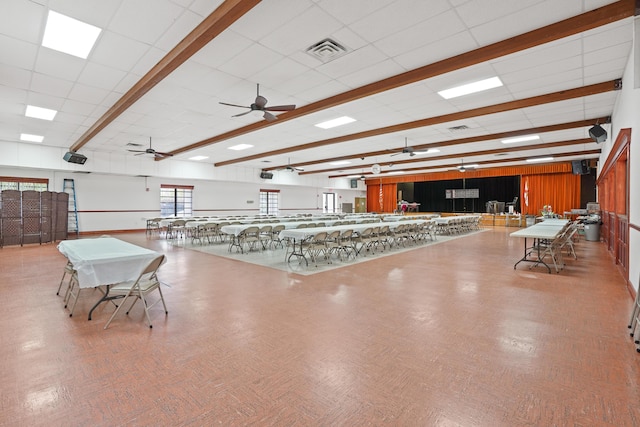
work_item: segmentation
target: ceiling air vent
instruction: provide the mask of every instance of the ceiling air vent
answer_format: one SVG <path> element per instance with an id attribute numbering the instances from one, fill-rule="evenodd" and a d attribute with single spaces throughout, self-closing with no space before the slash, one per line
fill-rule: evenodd
<path id="1" fill-rule="evenodd" d="M 307 53 L 325 63 L 329 62 L 347 53 L 347 49 L 339 43 L 331 39 L 327 38 L 313 45 L 306 49 Z"/>
<path id="2" fill-rule="evenodd" d="M 469 127 L 465 125 L 459 125 L 461 126 L 456 126 L 448 128 L 449 131 L 452 132 L 459 132 L 464 131 L 469 129 Z"/>

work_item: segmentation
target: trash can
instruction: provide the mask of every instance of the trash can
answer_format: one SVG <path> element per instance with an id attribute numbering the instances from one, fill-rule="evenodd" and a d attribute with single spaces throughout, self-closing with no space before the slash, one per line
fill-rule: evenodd
<path id="1" fill-rule="evenodd" d="M 585 223 L 584 226 L 585 240 L 590 241 L 600 241 L 600 224 L 598 223 Z"/>
<path id="2" fill-rule="evenodd" d="M 531 215 L 527 215 L 525 218 L 526 223 L 526 227 L 529 227 L 534 225 L 535 223 L 535 216 Z"/>

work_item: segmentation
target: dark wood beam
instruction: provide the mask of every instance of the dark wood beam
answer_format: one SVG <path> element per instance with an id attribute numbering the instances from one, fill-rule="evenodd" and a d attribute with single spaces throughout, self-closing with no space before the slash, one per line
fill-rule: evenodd
<path id="1" fill-rule="evenodd" d="M 85 145 L 103 129 L 112 122 L 157 84 L 170 74 L 193 55 L 260 2 L 262 0 L 226 0 L 167 54 L 128 91 L 70 147 L 70 151 L 77 151 Z"/>
<path id="2" fill-rule="evenodd" d="M 621 0 L 604 6 L 532 31 L 421 67 L 309 104 L 279 115 L 277 120 L 273 122 L 261 121 L 205 139 L 169 152 L 174 155 L 217 143 L 271 126 L 339 105 L 457 70 L 567 37 L 623 19 L 634 15 L 634 0 Z"/>
<path id="3" fill-rule="evenodd" d="M 311 149 L 353 140 L 377 136 L 385 134 L 400 132 L 412 129 L 443 123 L 514 110 L 593 95 L 620 89 L 620 79 L 609 81 L 532 97 L 448 114 L 389 126 L 336 137 L 254 155 L 215 163 L 214 166 L 218 167 L 238 163 L 245 161 L 307 149 Z"/>
<path id="4" fill-rule="evenodd" d="M 610 117 L 602 117 L 590 119 L 538 127 L 530 128 L 498 133 L 470 137 L 450 140 L 440 141 L 424 144 L 412 145 L 413 150 L 427 150 L 431 148 L 438 148 L 448 146 L 502 139 L 513 137 L 584 127 L 592 126 L 596 123 L 607 123 Z M 405 147 L 396 147 L 390 149 L 350 154 L 350 155 L 321 159 L 314 161 L 303 162 L 292 164 L 290 166 L 301 167 L 344 160 L 364 158 L 391 154 L 390 152 L 399 152 Z M 268 171 L 282 168 L 284 166 L 275 166 L 262 169 Z"/>
<path id="5" fill-rule="evenodd" d="M 546 149 L 569 146 L 580 144 L 591 144 L 595 142 L 590 138 L 579 139 L 537 144 L 524 145 L 512 147 L 507 147 L 498 149 L 484 150 L 463 153 L 465 158 L 476 156 L 489 155 L 501 153 L 513 153 L 523 151 L 538 149 Z M 429 162 L 450 159 L 458 159 L 462 156 L 458 153 L 444 155 L 415 158 L 393 161 L 377 162 L 382 166 L 393 164 L 394 166 Z M 374 165 L 372 164 L 365 164 L 311 171 L 299 172 L 299 175 L 306 175 L 342 171 L 352 169 L 357 171 L 365 168 L 369 168 Z M 469 162 L 477 163 L 474 160 Z"/>
<path id="6" fill-rule="evenodd" d="M 417 172 L 438 169 L 450 169 L 455 168 L 461 164 L 457 162 L 451 164 L 403 169 L 406 172 Z M 552 155 L 555 158 L 559 158 L 575 156 L 582 156 L 599 155 L 602 151 L 599 149 L 592 150 L 571 152 Z M 521 157 L 517 158 L 503 159 L 494 160 L 473 162 L 473 164 L 484 165 L 489 165 L 513 162 L 518 162 L 527 161 L 525 160 L 531 157 Z M 354 175 L 354 173 L 350 173 L 348 174 L 332 175 L 328 178 L 339 178 Z M 372 177 L 372 172 L 365 172 L 357 174 Z M 385 178 L 389 176 L 382 173 L 379 177 Z"/>

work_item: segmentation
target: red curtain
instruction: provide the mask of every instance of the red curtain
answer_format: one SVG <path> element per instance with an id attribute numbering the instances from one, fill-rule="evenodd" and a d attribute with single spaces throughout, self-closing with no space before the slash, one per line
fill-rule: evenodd
<path id="1" fill-rule="evenodd" d="M 547 174 L 525 175 L 521 176 L 521 209 L 523 214 L 540 215 L 543 205 L 550 205 L 554 213 L 562 215 L 566 211 L 580 207 L 580 175 L 575 175 L 571 173 L 558 173 L 554 174 Z"/>
<path id="2" fill-rule="evenodd" d="M 375 180 L 368 180 L 367 185 L 367 212 L 391 213 L 396 209 L 397 199 L 397 193 L 396 189 L 397 187 L 396 183 L 386 184 L 375 183 Z"/>

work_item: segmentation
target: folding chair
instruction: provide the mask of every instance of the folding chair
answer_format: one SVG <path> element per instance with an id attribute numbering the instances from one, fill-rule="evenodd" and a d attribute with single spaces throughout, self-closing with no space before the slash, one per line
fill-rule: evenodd
<path id="1" fill-rule="evenodd" d="M 129 281 L 116 284 L 111 286 L 109 290 L 109 297 L 122 296 L 122 301 L 105 325 L 103 329 L 107 329 L 114 318 L 124 305 L 129 297 L 133 297 L 134 301 L 126 312 L 127 316 L 139 298 L 143 302 L 146 318 L 150 328 L 153 328 L 149 314 L 149 310 L 158 303 L 162 302 L 166 316 L 168 313 L 162 292 L 160 282 L 157 277 L 157 271 L 165 259 L 165 255 L 160 255 L 150 262 L 135 281 Z M 151 304 L 147 298 L 156 289 L 159 294 L 159 298 Z"/>

